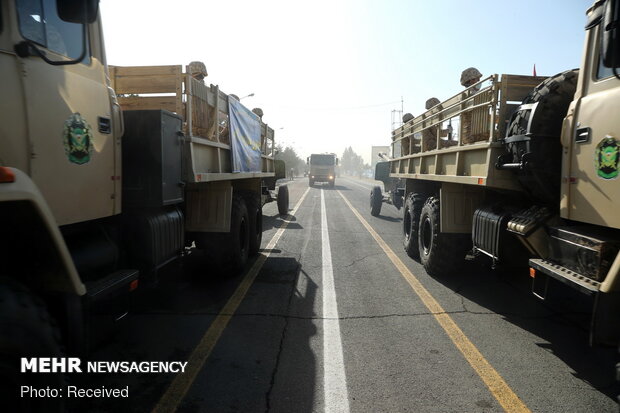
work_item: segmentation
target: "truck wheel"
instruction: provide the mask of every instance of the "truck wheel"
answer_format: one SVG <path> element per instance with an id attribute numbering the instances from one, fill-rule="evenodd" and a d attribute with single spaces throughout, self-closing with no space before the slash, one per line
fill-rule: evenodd
<path id="1" fill-rule="evenodd" d="M 280 215 L 287 215 L 289 208 L 289 195 L 288 188 L 285 184 L 279 187 L 277 198 L 278 211 Z"/>
<path id="2" fill-rule="evenodd" d="M 262 240 L 263 224 L 262 208 L 260 198 L 251 193 L 250 195 L 246 197 L 246 206 L 248 210 L 250 234 L 249 239 L 249 253 L 252 257 L 259 252 Z"/>
<path id="3" fill-rule="evenodd" d="M 377 216 L 380 214 L 382 205 L 383 197 L 381 189 L 378 185 L 372 188 L 370 195 L 370 211 L 372 216 Z"/>
<path id="4" fill-rule="evenodd" d="M 335 180 L 334 180 L 330 182 L 329 185 L 330 188 L 334 188 L 335 186 Z"/>
<path id="5" fill-rule="evenodd" d="M 404 238 L 403 245 L 405 250 L 410 257 L 415 259 L 419 259 L 418 232 L 420 219 L 420 215 L 426 196 L 420 193 L 410 193 L 406 198 L 403 219 L 403 230 Z"/>
<path id="6" fill-rule="evenodd" d="M 234 195 L 232 200 L 230 242 L 228 243 L 229 253 L 229 264 L 230 268 L 235 274 L 240 272 L 244 268 L 247 263 L 249 255 L 250 233 L 250 220 L 247 207 L 242 197 Z"/>
<path id="7" fill-rule="evenodd" d="M 455 270 L 463 263 L 468 246 L 465 236 L 461 234 L 446 234 L 440 232 L 440 202 L 438 198 L 434 197 L 430 197 L 426 201 L 421 211 L 418 234 L 419 254 L 421 262 L 429 275 L 446 275 Z"/>
<path id="8" fill-rule="evenodd" d="M 562 122 L 569 106 L 574 97 L 579 71 L 575 69 L 560 73 L 545 80 L 530 92 L 523 101 L 522 105 L 538 103 L 531 120 L 532 113 L 529 109 L 519 107 L 508 128 L 507 136 L 531 134 L 530 141 L 518 141 L 507 144 L 507 150 L 511 155 L 512 163 L 525 163 L 528 169 L 518 172 L 518 178 L 522 185 L 537 199 L 550 204 L 556 205 L 559 200 L 561 181 L 561 159 L 562 149 L 560 141 Z"/>
<path id="9" fill-rule="evenodd" d="M 0 284 L 0 397 L 6 405 L 13 406 L 9 410 L 20 412 L 64 412 L 64 404 L 61 397 L 19 397 L 21 386 L 31 386 L 36 389 L 62 389 L 66 385 L 64 373 L 20 373 L 21 357 L 63 357 L 60 342 L 60 334 L 58 329 L 48 313 L 43 302 L 34 296 L 24 287 L 8 279 L 1 279 Z"/>
<path id="10" fill-rule="evenodd" d="M 312 187 L 314 184 L 314 180 L 310 179 L 309 182 L 309 187 Z"/>

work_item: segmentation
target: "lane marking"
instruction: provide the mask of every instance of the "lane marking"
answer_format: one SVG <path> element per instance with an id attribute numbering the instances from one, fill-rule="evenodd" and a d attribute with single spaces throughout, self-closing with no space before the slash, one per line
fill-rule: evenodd
<path id="1" fill-rule="evenodd" d="M 283 220 L 283 223 L 256 260 L 231 297 L 215 319 L 189 357 L 185 373 L 177 375 L 152 411 L 156 413 L 165 412 L 174 412 L 182 401 L 200 372 L 224 330 L 238 308 L 262 267 L 274 248 L 291 220 Z M 289 215 L 294 216 L 310 189 L 308 187 Z"/>
<path id="2" fill-rule="evenodd" d="M 346 413 L 350 412 L 346 376 L 344 363 L 337 303 L 330 244 L 324 195 L 325 190 L 321 189 L 321 215 L 322 247 L 322 272 L 323 294 L 323 354 L 324 378 L 323 382 L 324 398 L 324 412 L 341 412 Z"/>
<path id="3" fill-rule="evenodd" d="M 376 241 L 435 318 L 455 345 L 482 380 L 506 412 L 517 412 L 521 413 L 530 411 L 524 403 L 512 390 L 505 381 L 491 365 L 429 292 L 384 241 L 341 192 L 337 191 L 351 210 Z"/>

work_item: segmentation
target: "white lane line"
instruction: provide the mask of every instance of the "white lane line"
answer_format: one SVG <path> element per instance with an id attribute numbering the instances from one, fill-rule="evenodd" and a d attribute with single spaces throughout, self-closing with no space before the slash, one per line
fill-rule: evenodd
<path id="1" fill-rule="evenodd" d="M 322 239 L 322 272 L 323 294 L 323 355 L 324 377 L 323 383 L 324 391 L 324 412 L 335 412 L 349 413 L 350 409 L 344 364 L 336 294 L 334 282 L 332 261 L 323 189 L 321 189 L 321 217 Z"/>

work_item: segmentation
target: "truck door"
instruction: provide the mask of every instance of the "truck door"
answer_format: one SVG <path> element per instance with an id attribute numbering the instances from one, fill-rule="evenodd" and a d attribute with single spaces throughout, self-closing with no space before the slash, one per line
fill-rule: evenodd
<path id="1" fill-rule="evenodd" d="M 589 34 L 588 47 L 589 52 L 580 74 L 583 83 L 582 96 L 576 107 L 574 128 L 571 145 L 570 170 L 569 174 L 563 174 L 568 188 L 567 218 L 599 225 L 620 228 L 620 214 L 617 209 L 620 204 L 620 122 L 618 117 L 620 97 L 620 80 L 614 76 L 611 69 L 603 65 L 600 53 L 600 25 Z"/>
<path id="2" fill-rule="evenodd" d="M 60 225 L 84 221 L 115 214 L 115 184 L 119 174 L 115 172 L 115 157 L 116 145 L 112 134 L 111 109 L 105 75 L 101 45 L 96 43 L 99 38 L 98 24 L 91 25 L 86 46 L 86 56 L 79 64 L 52 65 L 37 56 L 17 57 L 21 68 L 31 156 L 31 176 L 44 195 Z M 26 39 L 34 43 L 50 60 L 59 61 L 80 58 L 83 48 L 83 25 L 63 21 L 57 16 L 56 0 L 15 0 L 18 31 L 13 35 L 17 43 Z"/>

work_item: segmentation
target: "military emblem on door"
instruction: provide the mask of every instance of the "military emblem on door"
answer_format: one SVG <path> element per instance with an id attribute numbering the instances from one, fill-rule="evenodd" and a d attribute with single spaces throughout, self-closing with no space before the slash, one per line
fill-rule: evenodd
<path id="1" fill-rule="evenodd" d="M 607 135 L 597 146 L 595 152 L 595 168 L 599 177 L 605 179 L 616 179 L 619 174 L 619 160 L 620 142 L 611 136 Z"/>
<path id="2" fill-rule="evenodd" d="M 91 128 L 84 118 L 78 113 L 74 113 L 64 122 L 63 138 L 63 142 L 66 154 L 70 162 L 80 165 L 88 163 L 91 159 L 93 150 L 93 146 Z"/>

